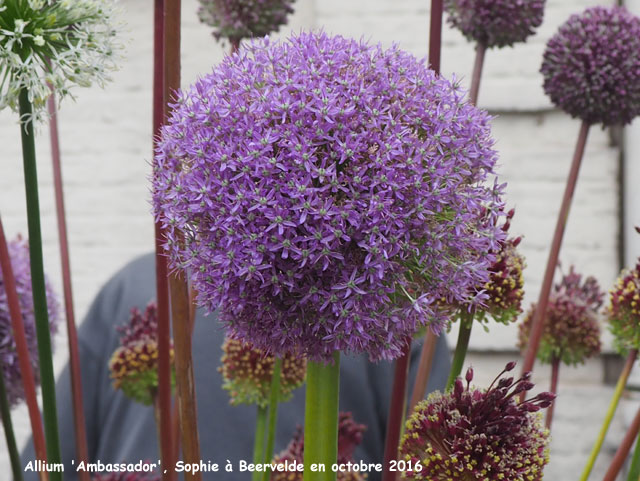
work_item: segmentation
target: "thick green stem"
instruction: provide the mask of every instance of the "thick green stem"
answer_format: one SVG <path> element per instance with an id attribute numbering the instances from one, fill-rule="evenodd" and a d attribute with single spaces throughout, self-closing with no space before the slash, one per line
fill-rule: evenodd
<path id="1" fill-rule="evenodd" d="M 637 350 L 632 350 L 629 354 L 626 363 L 620 376 L 604 420 L 602 427 L 580 479 L 580 481 L 586 481 L 589 477 L 601 448 L 618 405 L 620 399 L 625 387 L 632 368 L 637 356 Z"/>
<path id="2" fill-rule="evenodd" d="M 315 362 L 308 362 L 307 377 L 305 414 L 304 481 L 336 481 L 336 473 L 332 472 L 332 465 L 337 462 L 338 412 L 340 361 L 339 352 L 335 352 L 333 364 L 326 364 Z"/>
<path id="3" fill-rule="evenodd" d="M 461 313 L 458 339 L 446 387 L 448 392 L 453 386 L 456 380 L 460 375 L 463 367 L 467 352 L 474 318 L 474 311 L 468 312 L 465 311 Z"/>
<path id="4" fill-rule="evenodd" d="M 20 459 L 12 423 L 8 398 L 4 380 L 3 370 L 0 364 L 0 414 L 4 430 L 14 481 L 23 481 Z"/>
<path id="5" fill-rule="evenodd" d="M 47 459 L 49 463 L 61 463 L 55 391 L 55 386 L 45 284 L 43 261 L 37 174 L 35 146 L 35 138 L 32 117 L 32 106 L 28 98 L 28 93 L 26 89 L 22 89 L 19 96 L 20 118 L 27 211 L 31 275 L 37 341 L 43 403 L 43 412 L 46 442 L 47 446 Z M 62 481 L 62 473 L 57 472 L 50 472 L 50 481 Z"/>
<path id="6" fill-rule="evenodd" d="M 626 481 L 638 481 L 640 478 L 640 437 L 637 437 L 636 443 L 628 476 Z"/>
<path id="7" fill-rule="evenodd" d="M 267 422 L 268 408 L 266 407 L 257 406 L 257 411 L 256 426 L 254 442 L 253 460 L 254 464 L 260 464 L 264 462 L 265 450 L 265 438 Z M 252 475 L 252 481 L 261 481 L 263 472 L 254 471 Z"/>
<path id="8" fill-rule="evenodd" d="M 273 369 L 270 392 L 268 411 L 268 423 L 266 448 L 264 456 L 264 463 L 270 463 L 273 457 L 274 449 L 277 420 L 277 415 L 280 393 L 282 362 L 282 358 L 276 358 Z M 270 471 L 265 471 L 262 477 L 263 481 L 268 481 L 270 476 Z"/>

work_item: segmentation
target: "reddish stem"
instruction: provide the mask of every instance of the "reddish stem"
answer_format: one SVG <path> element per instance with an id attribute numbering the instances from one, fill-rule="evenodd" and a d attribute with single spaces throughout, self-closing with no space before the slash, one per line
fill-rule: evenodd
<path id="1" fill-rule="evenodd" d="M 438 340 L 438 336 L 436 335 L 429 329 L 425 337 L 422 348 L 416 377 L 409 406 L 409 413 L 413 412 L 415 407 L 424 397 L 432 368 L 434 356 Z"/>
<path id="2" fill-rule="evenodd" d="M 544 329 L 544 322 L 553 280 L 555 269 L 557 265 L 563 237 L 565 230 L 583 156 L 590 126 L 589 122 L 583 121 L 580 130 L 559 214 L 546 268 L 545 274 L 536 308 L 534 314 L 522 371 L 523 373 L 532 371 Z M 520 399 L 524 399 L 527 392 L 523 392 Z"/>
<path id="3" fill-rule="evenodd" d="M 58 234 L 59 238 L 65 308 L 68 342 L 73 409 L 74 427 L 77 461 L 89 462 L 86 430 L 86 425 L 83 406 L 82 387 L 78 341 L 73 304 L 73 294 L 71 280 L 70 258 L 67 231 L 62 175 L 57 118 L 57 111 L 54 90 L 48 100 L 51 151 L 52 157 Z M 79 477 L 80 481 L 90 481 L 89 471 L 79 471 Z"/>
<path id="4" fill-rule="evenodd" d="M 481 78 L 483 69 L 484 61 L 486 50 L 486 44 L 482 42 L 478 42 L 476 49 L 476 53 L 472 76 L 472 80 L 469 94 L 471 103 L 477 105 L 478 98 Z"/>
<path id="5" fill-rule="evenodd" d="M 624 437 L 615 455 L 603 480 L 604 481 L 615 481 L 630 451 L 634 441 L 638 436 L 640 429 L 640 408 L 636 414 Z"/>
<path id="6" fill-rule="evenodd" d="M 231 45 L 230 52 L 231 55 L 235 54 L 239 49 L 240 45 L 240 40 L 238 39 L 231 39 L 230 42 Z"/>
<path id="7" fill-rule="evenodd" d="M 32 431 L 35 454 L 37 459 L 46 463 L 47 458 L 45 437 L 42 420 L 38 406 L 36 387 L 28 346 L 26 338 L 20 303 L 16 288 L 15 278 L 1 218 L 0 219 L 0 266 L 3 277 L 3 282 L 8 304 L 19 367 L 24 389 Z M 48 479 L 44 471 L 40 476 L 42 481 Z"/>
<path id="8" fill-rule="evenodd" d="M 407 382 L 409 367 L 411 343 L 411 339 L 408 339 L 407 344 L 402 356 L 395 361 L 395 369 L 386 432 L 382 481 L 395 481 L 395 472 L 390 471 L 390 465 L 392 460 L 396 460 L 399 446 L 405 404 L 406 400 Z"/>
<path id="9" fill-rule="evenodd" d="M 440 74 L 441 66 L 441 52 L 442 32 L 443 0 L 431 0 L 430 30 L 429 37 L 429 66 L 438 74 Z"/>
<path id="10" fill-rule="evenodd" d="M 560 358 L 554 357 L 551 364 L 551 383 L 550 390 L 553 394 L 557 394 L 558 382 L 559 378 Z M 552 425 L 554 410 L 556 402 L 555 401 L 547 408 L 546 419 L 546 427 L 550 430 Z"/>

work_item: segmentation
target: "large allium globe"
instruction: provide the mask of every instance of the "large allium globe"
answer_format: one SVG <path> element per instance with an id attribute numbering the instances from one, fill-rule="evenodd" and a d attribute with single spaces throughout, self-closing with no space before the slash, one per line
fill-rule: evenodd
<path id="1" fill-rule="evenodd" d="M 466 373 L 466 383 L 461 379 L 457 379 L 452 391 L 445 394 L 435 392 L 417 406 L 407 422 L 400 450 L 401 457 L 414 465 L 419 462 L 422 467 L 401 473 L 403 478 L 430 481 L 485 481 L 489 480 L 522 481 L 540 481 L 543 477 L 543 468 L 549 460 L 548 448 L 549 432 L 543 426 L 538 411 L 549 406 L 556 396 L 550 393 L 542 393 L 518 404 L 516 397 L 520 392 L 531 390 L 530 373 L 515 381 L 501 376 L 515 367 L 515 363 L 510 363 L 486 391 L 469 386 L 474 374 L 470 368 Z"/>
<path id="2" fill-rule="evenodd" d="M 238 42 L 243 39 L 264 36 L 279 30 L 280 26 L 285 25 L 289 14 L 293 13 L 292 5 L 295 0 L 200 0 L 198 15 L 202 22 L 215 28 L 214 35 L 217 39 L 226 38 L 234 42 Z"/>
<path id="3" fill-rule="evenodd" d="M 573 15 L 548 42 L 541 70 L 544 77 L 544 90 L 554 103 L 572 116 L 594 124 L 602 123 L 606 126 L 617 124 L 627 124 L 640 113 L 640 19 L 630 13 L 623 7 L 593 7 L 578 15 Z"/>
<path id="4" fill-rule="evenodd" d="M 36 382 L 39 382 L 39 376 L 37 342 L 33 304 L 28 243 L 20 238 L 8 243 L 8 249 L 15 279 L 16 286 L 33 373 Z M 3 274 L 0 268 L 0 360 L 10 405 L 14 406 L 24 399 L 24 391 L 9 309 Z M 47 279 L 46 284 L 46 292 L 50 332 L 55 335 L 60 318 L 60 310 L 57 297 Z"/>
<path id="5" fill-rule="evenodd" d="M 484 284 L 504 234 L 496 222 L 502 214 L 501 187 L 491 182 L 497 157 L 490 134 L 490 117 L 467 102 L 464 91 L 426 68 L 424 63 L 395 47 L 388 50 L 359 41 L 320 34 L 302 34 L 279 44 L 263 39 L 250 44 L 181 94 L 159 143 L 154 181 L 154 204 L 157 215 L 167 230 L 167 247 L 174 266 L 190 270 L 200 303 L 210 310 L 218 308 L 232 335 L 278 355 L 296 351 L 315 360 L 329 359 L 334 351 L 367 352 L 372 359 L 397 357 L 417 326 L 429 323 L 436 329 L 445 323 L 433 303 L 442 297 L 451 302 L 465 300 L 471 286 Z"/>
<path id="6" fill-rule="evenodd" d="M 445 0 L 445 7 L 448 14 L 448 23 L 462 32 L 469 40 L 481 43 L 490 48 L 510 46 L 518 42 L 523 42 L 530 36 L 534 34 L 536 28 L 542 24 L 545 4 L 545 0 Z"/>

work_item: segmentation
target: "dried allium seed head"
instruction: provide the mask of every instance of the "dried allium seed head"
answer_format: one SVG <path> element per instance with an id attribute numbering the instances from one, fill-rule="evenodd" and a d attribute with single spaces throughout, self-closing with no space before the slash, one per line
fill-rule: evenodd
<path id="1" fill-rule="evenodd" d="M 598 317 L 598 311 L 602 305 L 604 296 L 595 278 L 590 276 L 583 280 L 581 275 L 575 272 L 572 265 L 569 273 L 564 275 L 560 283 L 555 285 L 549 300 L 544 326 L 544 331 L 538 353 L 538 359 L 544 363 L 551 363 L 556 358 L 569 365 L 582 364 L 588 358 L 598 354 L 601 347 Z M 535 308 L 535 303 L 519 326 L 519 348 L 524 351 L 527 347 L 528 337 Z"/>
<path id="2" fill-rule="evenodd" d="M 592 124 L 602 124 L 606 126 L 618 124 L 627 124 L 640 114 L 640 19 L 630 13 L 623 7 L 592 7 L 578 15 L 573 15 L 548 42 L 541 70 L 544 77 L 544 90 L 554 103 L 573 117 L 579 118 Z"/>
<path id="3" fill-rule="evenodd" d="M 640 349 L 640 260 L 633 270 L 624 271 L 618 279 L 614 287 L 610 292 L 609 322 L 611 330 L 615 337 L 617 347 L 621 352 L 625 352 L 631 349 Z"/>
<path id="4" fill-rule="evenodd" d="M 555 397 L 552 393 L 543 393 L 521 403 L 516 402 L 516 395 L 533 387 L 526 376 L 515 381 L 511 378 L 501 378 L 505 369 L 485 392 L 471 387 L 469 381 L 457 380 L 452 391 L 446 394 L 438 392 L 431 394 L 428 399 L 419 404 L 407 422 L 400 450 L 401 455 L 406 461 L 419 462 L 423 469 L 403 472 L 403 478 L 430 481 L 447 481 L 454 480 L 474 481 L 497 480 L 522 481 L 538 481 L 542 479 L 543 466 L 548 462 L 548 432 L 543 426 L 538 411 L 549 406 Z"/>
<path id="5" fill-rule="evenodd" d="M 224 381 L 223 388 L 230 392 L 231 404 L 235 405 L 243 403 L 266 406 L 268 402 L 273 373 L 275 358 L 248 344 L 238 340 L 228 338 L 224 341 L 223 348 L 222 364 L 219 370 L 223 376 Z M 282 359 L 281 367 L 280 400 L 285 401 L 290 399 L 293 391 L 304 383 L 306 375 L 306 359 L 287 354 Z"/>
<path id="6" fill-rule="evenodd" d="M 541 25 L 543 19 L 545 0 L 445 0 L 445 7 L 449 15 L 448 22 L 455 28 L 459 29 L 469 40 L 484 44 L 488 47 L 503 47 L 512 45 L 519 42 L 523 42 L 530 36 L 534 34 L 536 28 Z"/>

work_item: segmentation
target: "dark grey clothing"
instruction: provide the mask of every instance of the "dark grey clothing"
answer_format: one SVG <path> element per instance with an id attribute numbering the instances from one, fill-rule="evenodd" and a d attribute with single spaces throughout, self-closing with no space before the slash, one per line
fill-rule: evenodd
<path id="1" fill-rule="evenodd" d="M 143 308 L 155 297 L 154 259 L 151 254 L 132 261 L 111 279 L 98 295 L 79 331 L 79 341 L 89 453 L 92 462 L 115 463 L 148 460 L 155 462 L 159 459 L 153 409 L 129 401 L 122 393 L 113 389 L 108 370 L 108 360 L 118 344 L 118 334 L 114 326 L 127 322 L 131 307 Z M 224 333 L 215 315 L 204 316 L 199 310 L 196 317 L 193 347 L 202 460 L 220 464 L 221 472 L 204 474 L 203 479 L 247 480 L 251 475 L 237 470 L 239 460 L 251 461 L 256 408 L 252 406 L 231 407 L 227 392 L 221 388 L 222 380 L 218 370 Z M 367 425 L 362 444 L 356 452 L 356 458 L 369 462 L 382 462 L 386 419 L 393 375 L 393 363 L 383 362 L 372 364 L 363 356 L 342 356 L 341 368 L 340 410 L 352 412 L 357 422 Z M 57 383 L 57 393 L 60 433 L 66 481 L 75 481 L 77 477 L 71 461 L 75 455 L 69 370 L 65 369 Z M 297 428 L 304 421 L 304 388 L 296 390 L 292 400 L 280 405 L 276 441 L 276 453 L 285 448 Z M 443 337 L 438 344 L 429 390 L 440 389 L 444 386 L 449 368 L 449 354 Z M 34 459 L 33 448 L 30 442 L 23 454 L 23 465 Z M 413 351 L 411 375 L 415 374 L 419 347 Z M 226 460 L 233 462 L 234 473 L 224 472 Z M 37 480 L 36 473 L 26 473 L 25 481 Z M 369 480 L 378 481 L 379 473 L 372 473 Z"/>

